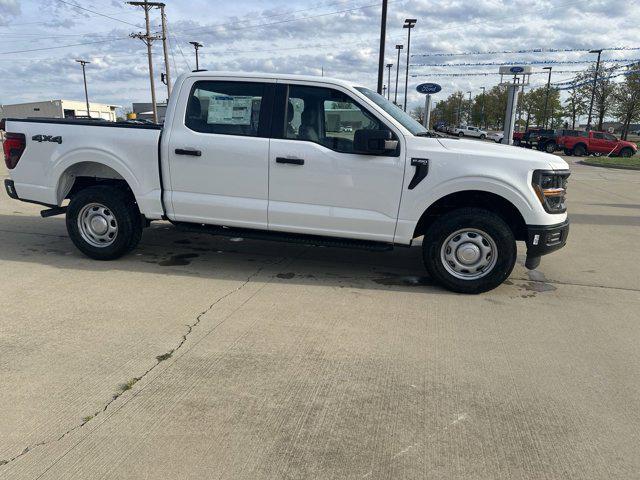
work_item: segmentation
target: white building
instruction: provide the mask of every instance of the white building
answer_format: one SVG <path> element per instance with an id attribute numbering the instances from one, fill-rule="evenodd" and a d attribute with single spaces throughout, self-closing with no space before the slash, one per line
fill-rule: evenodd
<path id="1" fill-rule="evenodd" d="M 8 105 L 0 105 L 0 118 L 66 118 L 87 117 L 86 101 L 62 100 L 46 101 Z M 91 118 L 100 118 L 110 121 L 116 121 L 116 110 L 118 106 L 95 103 L 90 103 Z"/>

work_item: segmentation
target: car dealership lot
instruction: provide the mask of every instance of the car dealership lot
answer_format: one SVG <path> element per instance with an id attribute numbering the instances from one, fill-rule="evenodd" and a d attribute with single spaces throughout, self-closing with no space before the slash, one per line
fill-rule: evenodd
<path id="1" fill-rule="evenodd" d="M 455 295 L 431 284 L 422 267 L 419 248 L 399 249 L 385 254 L 192 235 L 160 223 L 145 232 L 139 251 L 119 261 L 99 264 L 80 255 L 67 238 L 63 218 L 39 219 L 39 208 L 0 196 L 0 303 L 4 310 L 0 336 L 0 478 L 230 478 L 332 478 L 631 479 L 640 476 L 640 321 L 640 250 L 636 247 L 640 224 L 640 173 L 574 165 L 569 189 L 572 226 L 568 247 L 543 259 L 540 269 L 529 274 L 522 266 L 524 249 L 509 283 L 480 296 Z"/>

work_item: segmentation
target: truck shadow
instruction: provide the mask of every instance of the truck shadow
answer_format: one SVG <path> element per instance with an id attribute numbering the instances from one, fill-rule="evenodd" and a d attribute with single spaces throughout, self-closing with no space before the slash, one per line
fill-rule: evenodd
<path id="1" fill-rule="evenodd" d="M 386 290 L 421 293 L 450 294 L 430 280 L 423 266 L 421 247 L 400 248 L 387 252 L 379 252 L 312 246 L 224 237 L 182 231 L 165 222 L 157 222 L 145 231 L 139 247 L 126 257 L 112 262 L 102 262 L 91 260 L 77 251 L 67 235 L 63 217 L 44 219 L 30 215 L 0 215 L 0 236 L 3 245 L 0 251 L 0 260 L 7 261 L 36 263 L 67 271 L 77 270 L 108 273 L 115 270 L 164 275 L 197 277 L 226 280 L 245 280 L 259 269 L 261 276 L 275 282 L 316 286 L 373 290 Z"/>

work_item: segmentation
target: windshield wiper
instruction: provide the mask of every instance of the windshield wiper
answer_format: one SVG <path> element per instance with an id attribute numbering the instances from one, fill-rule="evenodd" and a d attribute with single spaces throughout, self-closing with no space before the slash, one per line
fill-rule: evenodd
<path id="1" fill-rule="evenodd" d="M 416 134 L 415 135 L 419 137 L 443 137 L 445 136 L 437 132 L 431 131 L 426 131 L 424 132 L 420 132 Z"/>

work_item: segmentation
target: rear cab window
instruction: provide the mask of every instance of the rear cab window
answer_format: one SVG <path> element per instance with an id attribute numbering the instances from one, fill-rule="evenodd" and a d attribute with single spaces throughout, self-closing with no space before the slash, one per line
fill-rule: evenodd
<path id="1" fill-rule="evenodd" d="M 185 126 L 194 131 L 202 133 L 244 136 L 262 136 L 261 119 L 262 106 L 265 95 L 267 84 L 261 83 L 225 81 L 198 81 L 193 86 L 189 96 L 185 118 Z"/>

